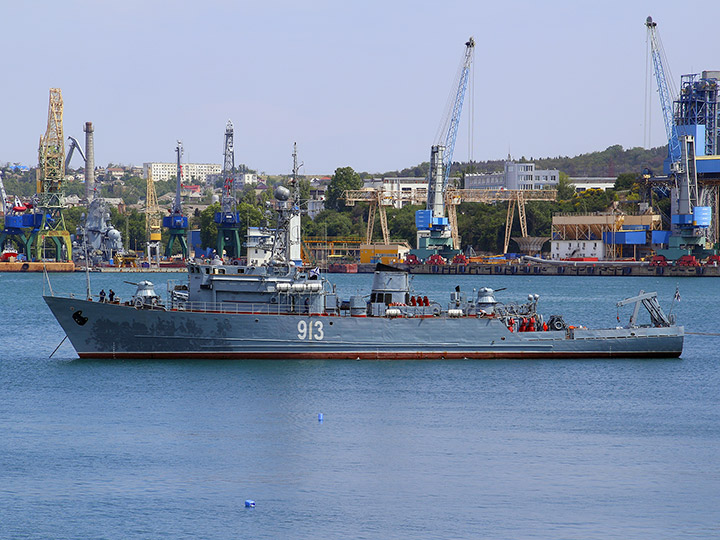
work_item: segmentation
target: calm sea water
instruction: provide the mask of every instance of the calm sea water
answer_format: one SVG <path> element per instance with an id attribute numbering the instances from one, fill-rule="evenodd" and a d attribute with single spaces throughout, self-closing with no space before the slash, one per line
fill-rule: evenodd
<path id="1" fill-rule="evenodd" d="M 387 362 L 358 361 L 202 362 L 80 361 L 67 341 L 51 359 L 47 358 L 64 335 L 41 300 L 42 276 L 1 274 L 0 421 L 0 538 L 196 538 L 533 539 L 707 539 L 720 537 L 720 336 L 688 335 L 681 360 L 642 360 Z M 677 284 L 683 300 L 672 309 L 689 332 L 720 333 L 720 280 L 694 279 L 505 276 L 499 277 L 415 277 L 415 291 L 445 302 L 456 284 L 466 291 L 486 285 L 509 288 L 497 295 L 502 300 L 520 300 L 530 293 L 540 293 L 541 312 L 562 313 L 570 324 L 615 326 L 615 301 L 643 290 L 657 290 L 667 312 Z M 130 296 L 140 275 L 93 274 L 93 291 L 112 288 L 122 297 Z M 330 276 L 344 296 L 370 287 L 372 275 Z M 83 274 L 51 276 L 55 291 L 84 292 Z M 145 275 L 156 284 L 185 276 Z M 256 500 L 256 508 L 244 508 L 245 499 Z"/>

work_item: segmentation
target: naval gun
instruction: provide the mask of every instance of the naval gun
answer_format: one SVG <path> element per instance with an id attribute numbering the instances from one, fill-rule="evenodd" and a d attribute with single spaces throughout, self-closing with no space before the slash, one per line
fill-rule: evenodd
<path id="1" fill-rule="evenodd" d="M 134 294 L 130 299 L 129 304 L 134 306 L 138 309 L 147 308 L 153 308 L 161 305 L 161 297 L 155 292 L 153 282 L 146 280 L 138 282 L 123 281 L 125 283 L 136 286 L 137 288 Z"/>

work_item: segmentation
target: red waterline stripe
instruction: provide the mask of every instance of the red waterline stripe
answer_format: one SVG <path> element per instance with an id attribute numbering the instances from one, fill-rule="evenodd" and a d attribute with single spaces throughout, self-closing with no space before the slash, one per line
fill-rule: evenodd
<path id="1" fill-rule="evenodd" d="M 644 352 L 556 352 L 406 352 L 378 352 L 374 351 L 348 352 L 241 352 L 234 351 L 220 352 L 205 351 L 198 352 L 116 352 L 78 353 L 79 358 L 110 359 L 244 359 L 267 360 L 419 360 L 498 359 L 569 359 L 592 358 L 666 358 L 681 356 L 681 351 Z"/>

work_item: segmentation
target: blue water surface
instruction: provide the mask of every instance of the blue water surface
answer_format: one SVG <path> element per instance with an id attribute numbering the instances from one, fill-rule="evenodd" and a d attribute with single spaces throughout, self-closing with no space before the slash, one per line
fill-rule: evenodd
<path id="1" fill-rule="evenodd" d="M 718 280 L 711 278 L 556 277 L 540 276 L 415 276 L 415 292 L 446 303 L 456 284 L 469 293 L 482 286 L 509 289 L 498 293 L 500 301 L 521 300 L 531 293 L 539 293 L 541 312 L 563 314 L 568 323 L 604 327 L 617 325 L 615 301 L 643 290 L 657 290 L 667 312 L 677 285 L 682 298 L 672 309 L 689 332 L 681 359 L 516 361 L 81 361 L 67 342 L 49 359 L 64 334 L 42 301 L 42 275 L 0 274 L 1 342 L 0 361 L 0 538 L 186 538 L 541 539 L 704 539 L 720 537 L 720 323 Z M 184 279 L 183 275 L 93 274 L 93 293 L 111 288 L 126 299 L 135 289 L 122 280 L 151 279 L 163 292 L 166 279 Z M 368 291 L 372 275 L 330 275 L 342 296 Z M 86 279 L 81 273 L 50 276 L 55 291 L 83 293 Z M 631 313 L 627 307 L 619 312 L 624 324 Z M 245 499 L 256 500 L 256 508 L 245 508 Z"/>

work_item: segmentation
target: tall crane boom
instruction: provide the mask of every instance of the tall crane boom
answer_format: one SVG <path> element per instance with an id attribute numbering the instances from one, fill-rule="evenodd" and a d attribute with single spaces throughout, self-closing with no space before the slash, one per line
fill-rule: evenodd
<path id="1" fill-rule="evenodd" d="M 456 79 L 454 99 L 448 101 L 452 104 L 441 123 L 435 143 L 431 146 L 430 169 L 428 180 L 427 201 L 426 210 L 416 211 L 416 226 L 418 230 L 418 246 L 412 253 L 422 260 L 432 254 L 445 254 L 451 257 L 459 248 L 458 239 L 453 239 L 447 217 L 444 196 L 447 188 L 453 157 L 455 144 L 464 98 L 468 83 L 470 66 L 472 62 L 475 43 L 471 36 L 466 43 L 462 61 Z"/>
<path id="2" fill-rule="evenodd" d="M 65 174 L 65 152 L 63 130 L 63 102 L 61 90 L 57 88 L 50 88 L 47 129 L 45 135 L 41 137 L 39 148 L 39 178 L 38 193 L 46 195 L 60 193 Z"/>
<path id="3" fill-rule="evenodd" d="M 182 142 L 178 140 L 176 149 L 177 157 L 177 164 L 176 193 L 173 206 L 170 210 L 170 215 L 163 218 L 163 226 L 168 228 L 170 235 L 165 252 L 165 256 L 169 258 L 172 256 L 174 243 L 177 239 L 180 245 L 182 257 L 186 258 L 188 254 L 188 248 L 185 236 L 188 225 L 188 218 L 183 215 L 181 199 L 182 175 L 182 169 L 181 160 L 183 153 L 183 147 Z"/>
<path id="4" fill-rule="evenodd" d="M 154 181 L 152 177 L 152 170 L 149 168 L 146 189 L 146 220 L 145 224 L 146 228 L 146 237 L 149 242 L 159 242 L 161 239 L 161 214 L 158 203 Z"/>
<path id="5" fill-rule="evenodd" d="M 183 148 L 182 141 L 178 140 L 176 149 L 177 159 L 176 188 L 176 193 L 172 210 L 172 214 L 182 215 L 181 189 L 182 187 L 182 170 L 181 159 L 184 152 Z"/>
<path id="6" fill-rule="evenodd" d="M 448 184 L 459 123 L 468 82 L 470 66 L 472 62 L 475 43 L 471 36 L 466 43 L 463 58 L 454 83 L 455 94 L 451 107 L 447 110 L 439 128 L 435 144 L 431 147 L 430 174 L 428 181 L 428 189 L 427 210 L 432 210 L 434 218 L 443 218 L 445 214 L 444 201 L 444 192 Z"/>
<path id="7" fill-rule="evenodd" d="M 85 163 L 87 160 L 85 154 L 76 138 L 69 136 L 68 139 L 70 142 L 69 148 L 66 154 L 65 163 L 65 169 L 66 171 L 76 148 Z"/>
<path id="8" fill-rule="evenodd" d="M 456 93 L 452 108 L 449 115 L 445 117 L 440 129 L 440 133 L 444 133 L 444 138 L 437 143 L 445 146 L 445 150 L 443 163 L 444 167 L 444 184 L 447 185 L 449 177 L 462 108 L 469 78 L 470 67 L 472 63 L 475 43 L 472 35 L 465 44 L 466 47 L 459 72 L 456 88 Z"/>
<path id="9" fill-rule="evenodd" d="M 65 207 L 63 184 L 65 173 L 65 147 L 63 131 L 63 104 L 62 93 L 59 88 L 50 88 L 47 130 L 40 139 L 39 152 L 39 166 L 37 170 L 37 197 L 36 214 L 40 216 L 38 225 L 33 228 L 28 243 L 34 253 L 33 260 L 40 260 L 45 256 L 54 257 L 59 261 L 68 261 L 72 259 L 72 244 L 69 233 L 66 229 L 63 212 Z"/>
<path id="10" fill-rule="evenodd" d="M 224 183 L 223 187 L 221 207 L 223 213 L 234 213 L 235 201 L 233 190 L 234 184 L 234 171 L 235 167 L 234 160 L 234 129 L 232 121 L 228 120 L 225 133 L 224 158 L 224 162 L 222 175 Z"/>
<path id="11" fill-rule="evenodd" d="M 6 192 L 4 186 L 2 179 L 2 173 L 0 170 L 0 210 L 2 208 L 3 216 L 7 216 L 8 212 L 7 213 L 8 204 Z"/>
<path id="12" fill-rule="evenodd" d="M 155 267 L 159 266 L 159 262 L 161 249 L 161 213 L 159 207 L 153 178 L 152 177 L 152 168 L 148 169 L 146 192 L 146 246 L 148 263 Z"/>
<path id="13" fill-rule="evenodd" d="M 676 97 L 671 92 L 665 72 L 667 61 L 661 41 L 657 31 L 657 23 L 652 20 L 652 17 L 648 16 L 646 20 L 647 33 L 650 44 L 650 48 L 654 71 L 660 99 L 666 133 L 668 140 L 668 146 L 671 168 L 677 168 L 677 164 L 681 161 L 682 153 L 676 125 L 673 116 L 673 103 Z"/>

